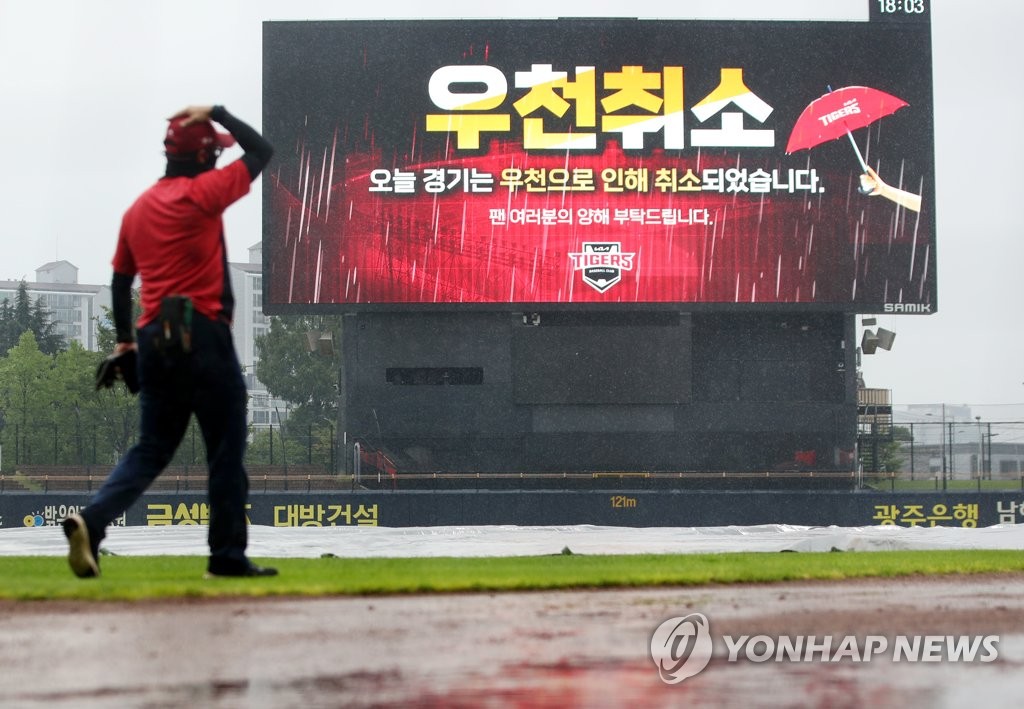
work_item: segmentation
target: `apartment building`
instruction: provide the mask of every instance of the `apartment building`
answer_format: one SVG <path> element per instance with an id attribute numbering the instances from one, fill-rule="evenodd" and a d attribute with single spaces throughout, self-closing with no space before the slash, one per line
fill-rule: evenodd
<path id="1" fill-rule="evenodd" d="M 78 268 L 67 261 L 61 260 L 45 264 L 36 270 L 36 279 L 31 282 L 26 281 L 27 292 L 33 301 L 40 301 L 49 312 L 56 332 L 65 338 L 66 342 L 77 341 L 87 350 L 98 350 L 97 333 L 97 323 L 107 317 L 104 309 L 111 306 L 110 285 L 91 285 L 78 283 Z M 22 281 L 0 280 L 0 303 L 7 299 L 13 304 Z"/>

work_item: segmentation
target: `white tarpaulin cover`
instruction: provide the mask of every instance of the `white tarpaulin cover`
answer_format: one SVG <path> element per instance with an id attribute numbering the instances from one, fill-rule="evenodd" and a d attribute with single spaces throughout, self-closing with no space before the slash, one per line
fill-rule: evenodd
<path id="1" fill-rule="evenodd" d="M 326 555 L 341 557 L 440 557 L 523 556 L 557 554 L 567 548 L 577 554 L 669 554 L 735 552 L 799 552 L 971 549 L 1024 549 L 1024 525 L 998 525 L 984 528 L 875 526 L 865 527 L 812 527 L 780 525 L 673 528 L 635 528 L 581 525 L 573 526 L 467 526 L 392 528 L 384 527 L 250 527 L 249 555 L 256 558 L 281 557 L 314 558 Z M 125 555 L 206 555 L 206 527 L 199 526 L 138 527 L 110 528 L 102 547 L 111 553 Z M 64 555 L 68 549 L 60 527 L 0 529 L 0 555 Z"/>

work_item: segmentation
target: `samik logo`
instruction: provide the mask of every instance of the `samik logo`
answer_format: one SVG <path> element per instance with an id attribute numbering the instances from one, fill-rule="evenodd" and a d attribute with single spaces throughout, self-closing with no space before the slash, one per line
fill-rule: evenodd
<path id="1" fill-rule="evenodd" d="M 884 312 L 888 314 L 904 313 L 921 314 L 932 314 L 932 304 L 908 303 L 886 303 L 884 306 Z"/>
<path id="2" fill-rule="evenodd" d="M 568 253 L 575 271 L 582 271 L 583 281 L 601 293 L 605 292 L 621 280 L 622 271 L 632 271 L 635 253 L 622 253 L 620 242 L 584 242 L 582 246 L 582 252 Z"/>
<path id="3" fill-rule="evenodd" d="M 665 684 L 677 684 L 701 672 L 709 663 L 712 653 L 712 642 L 708 620 L 703 614 L 695 613 L 686 616 L 671 618 L 662 623 L 654 632 L 651 639 L 651 656 L 658 669 L 660 677 Z"/>

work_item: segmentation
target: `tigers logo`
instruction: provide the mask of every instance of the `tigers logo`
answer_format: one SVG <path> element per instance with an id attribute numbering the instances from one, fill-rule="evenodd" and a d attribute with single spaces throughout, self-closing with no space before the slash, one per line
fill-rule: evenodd
<path id="1" fill-rule="evenodd" d="M 583 281 L 599 292 L 604 293 L 621 280 L 622 271 L 632 271 L 635 253 L 622 253 L 620 242 L 583 242 L 582 247 L 582 252 L 568 253 L 573 265 L 574 271 L 583 271 L 582 275 Z"/>

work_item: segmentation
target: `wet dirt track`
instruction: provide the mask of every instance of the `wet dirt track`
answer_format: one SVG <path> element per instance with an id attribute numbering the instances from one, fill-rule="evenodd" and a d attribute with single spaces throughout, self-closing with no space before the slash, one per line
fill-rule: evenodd
<path id="1" fill-rule="evenodd" d="M 427 707 L 780 706 L 851 707 L 1016 707 L 1024 691 L 1024 575 L 999 575 L 668 589 L 259 600 L 191 600 L 179 602 L 96 604 L 54 602 L 0 603 L 0 706 L 7 707 L 334 707 L 409 706 Z M 730 662 L 722 635 L 786 635 L 999 635 L 999 659 L 988 663 L 895 663 L 883 655 L 866 662 Z M 711 623 L 715 652 L 705 671 L 676 685 L 663 684 L 649 655 L 651 633 L 664 619 L 700 611 Z"/>

